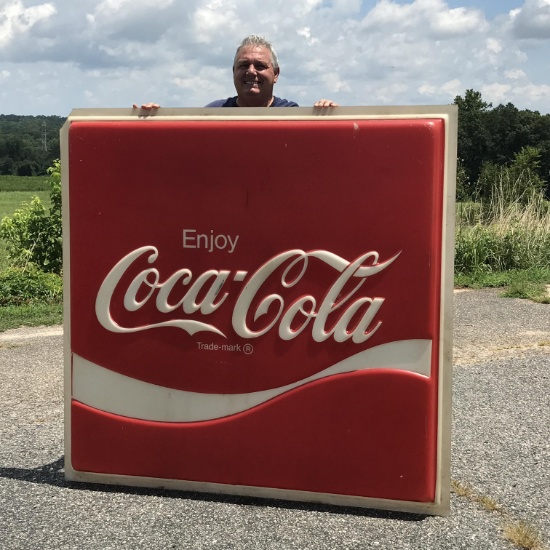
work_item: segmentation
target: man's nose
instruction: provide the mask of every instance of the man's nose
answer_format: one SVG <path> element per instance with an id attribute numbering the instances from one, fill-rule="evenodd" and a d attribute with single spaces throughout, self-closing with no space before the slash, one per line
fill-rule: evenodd
<path id="1" fill-rule="evenodd" d="M 246 72 L 248 73 L 255 74 L 257 72 L 254 64 L 252 62 L 248 67 Z"/>

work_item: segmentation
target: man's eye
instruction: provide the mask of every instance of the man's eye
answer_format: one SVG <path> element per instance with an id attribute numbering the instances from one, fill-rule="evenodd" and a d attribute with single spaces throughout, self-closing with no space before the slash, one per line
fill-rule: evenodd
<path id="1" fill-rule="evenodd" d="M 244 63 L 242 63 L 237 65 L 237 69 L 240 70 L 249 70 L 247 69 L 251 66 L 249 65 L 254 65 L 255 70 L 259 72 L 266 70 L 268 67 L 267 65 L 259 63 L 250 64 Z"/>

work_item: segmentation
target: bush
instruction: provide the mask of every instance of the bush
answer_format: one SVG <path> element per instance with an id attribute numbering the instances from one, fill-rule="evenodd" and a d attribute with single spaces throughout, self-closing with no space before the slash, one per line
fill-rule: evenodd
<path id="1" fill-rule="evenodd" d="M 61 274 L 62 268 L 62 225 L 61 202 L 61 178 L 60 161 L 56 160 L 48 170 L 49 176 L 51 207 L 48 215 L 42 203 L 38 197 L 34 197 L 30 204 L 24 203 L 22 207 L 15 212 L 12 217 L 4 217 L 0 223 L 0 237 L 6 241 L 7 255 L 12 266 L 17 267 L 36 266 L 45 272 Z"/>
<path id="2" fill-rule="evenodd" d="M 540 176 L 540 150 L 533 147 L 524 147 L 514 155 L 514 160 L 509 165 L 501 166 L 490 162 L 484 163 L 476 186 L 477 192 L 477 200 L 481 199 L 485 205 L 489 205 L 497 201 L 501 203 L 508 204 L 515 202 L 526 205 L 535 197 L 543 196 L 546 183 Z"/>
<path id="3" fill-rule="evenodd" d="M 52 273 L 45 273 L 35 267 L 28 269 L 17 268 L 13 267 L 6 270 L 0 273 L 0 307 L 28 305 L 35 303 L 48 303 L 53 304 L 62 302 L 62 279 L 59 275 Z"/>

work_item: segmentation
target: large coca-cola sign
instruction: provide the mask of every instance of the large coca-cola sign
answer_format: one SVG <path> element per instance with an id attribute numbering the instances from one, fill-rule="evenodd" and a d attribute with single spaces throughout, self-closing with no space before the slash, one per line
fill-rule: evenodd
<path id="1" fill-rule="evenodd" d="M 73 114 L 66 125 L 64 158 L 66 223 L 68 418 L 67 469 L 69 478 L 107 482 L 124 475 L 124 482 L 246 494 L 442 513 L 448 507 L 440 472 L 448 466 L 444 393 L 449 391 L 444 366 L 450 347 L 445 271 L 449 267 L 448 202 L 455 111 L 426 116 L 383 117 L 342 109 L 336 117 L 315 117 L 294 109 L 273 120 L 246 116 L 241 120 L 200 110 L 156 120 Z"/>

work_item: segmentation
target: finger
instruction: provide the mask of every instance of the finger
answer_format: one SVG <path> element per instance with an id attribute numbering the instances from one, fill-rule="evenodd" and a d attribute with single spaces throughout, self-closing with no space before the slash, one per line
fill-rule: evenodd
<path id="1" fill-rule="evenodd" d="M 334 107 L 338 106 L 338 104 L 330 100 L 326 99 L 321 99 L 314 104 L 314 107 L 325 108 L 330 107 Z"/>

